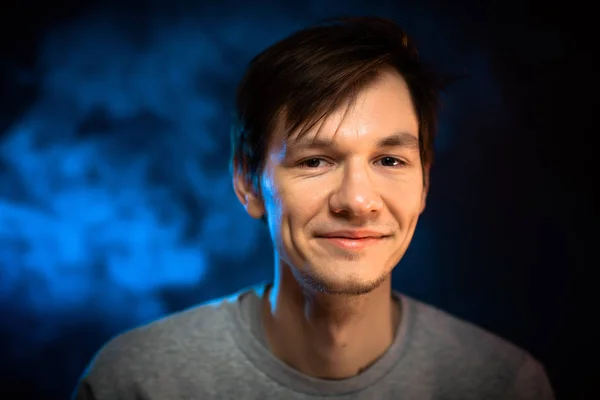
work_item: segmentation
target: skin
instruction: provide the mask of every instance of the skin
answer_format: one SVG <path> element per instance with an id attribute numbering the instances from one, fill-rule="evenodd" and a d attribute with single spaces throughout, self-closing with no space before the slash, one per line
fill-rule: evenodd
<path id="1" fill-rule="evenodd" d="M 425 207 L 429 167 L 422 165 L 418 148 L 418 121 L 407 85 L 396 71 L 385 71 L 360 93 L 355 102 L 331 114 L 300 140 L 295 133 L 286 141 L 282 119 L 270 140 L 265 168 L 261 178 L 260 193 L 256 193 L 239 173 L 234 174 L 234 190 L 251 217 L 259 219 L 266 213 L 275 251 L 275 280 L 263 299 L 263 320 L 268 342 L 274 354 L 288 365 L 307 375 L 324 379 L 344 379 L 358 374 L 379 358 L 393 342 L 400 320 L 400 309 L 392 296 L 391 272 L 409 246 L 419 217 Z M 360 250 L 343 249 L 320 236 L 329 232 L 354 229 L 371 229 L 387 236 Z M 377 142 L 398 132 L 401 140 L 393 146 L 380 147 Z M 330 144 L 325 147 L 310 147 L 305 144 L 322 140 Z"/>

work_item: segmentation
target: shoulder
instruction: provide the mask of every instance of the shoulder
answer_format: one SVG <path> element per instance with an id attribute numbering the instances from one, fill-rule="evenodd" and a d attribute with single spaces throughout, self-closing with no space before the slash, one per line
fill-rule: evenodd
<path id="1" fill-rule="evenodd" d="M 401 296 L 406 305 L 409 336 L 410 348 L 415 362 L 421 365 L 428 375 L 437 376 L 441 387 L 449 393 L 476 393 L 477 398 L 512 398 L 544 400 L 553 399 L 552 389 L 544 368 L 530 353 L 507 340 L 479 326 L 432 306 L 406 296 Z"/>
<path id="2" fill-rule="evenodd" d="M 120 354 L 124 352 L 131 356 L 138 354 L 144 357 L 157 353 L 167 352 L 177 349 L 183 350 L 187 346 L 192 345 L 196 346 L 209 339 L 218 340 L 223 337 L 222 332 L 229 323 L 229 312 L 235 300 L 228 297 L 203 304 L 166 316 L 118 335 L 105 345 L 100 352 L 106 356 Z"/>
<path id="3" fill-rule="evenodd" d="M 409 309 L 413 314 L 413 338 L 416 346 L 425 346 L 448 361 L 455 364 L 456 369 L 468 369 L 483 374 L 490 373 L 497 377 L 499 373 L 516 376 L 522 367 L 530 362 L 538 363 L 528 352 L 506 339 L 473 323 L 453 315 L 445 311 L 406 296 L 401 297 L 409 303 Z"/>
<path id="4" fill-rule="evenodd" d="M 168 376 L 173 372 L 201 367 L 208 358 L 212 361 L 227 357 L 235 343 L 228 334 L 231 321 L 231 315 L 237 299 L 236 295 L 225 299 L 220 299 L 181 311 L 127 331 L 113 338 L 99 350 L 83 375 L 80 390 L 85 390 L 85 386 L 94 388 L 94 392 L 105 393 L 100 398 L 110 398 L 122 393 L 134 393 L 141 387 L 138 383 L 157 375 Z"/>

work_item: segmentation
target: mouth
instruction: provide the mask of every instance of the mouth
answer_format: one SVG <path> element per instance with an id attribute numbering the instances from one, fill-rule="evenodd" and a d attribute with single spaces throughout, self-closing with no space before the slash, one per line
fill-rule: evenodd
<path id="1" fill-rule="evenodd" d="M 380 243 L 386 239 L 385 235 L 378 237 L 363 237 L 359 238 L 337 237 L 319 237 L 319 239 L 330 245 L 347 250 L 358 251 L 367 249 Z"/>

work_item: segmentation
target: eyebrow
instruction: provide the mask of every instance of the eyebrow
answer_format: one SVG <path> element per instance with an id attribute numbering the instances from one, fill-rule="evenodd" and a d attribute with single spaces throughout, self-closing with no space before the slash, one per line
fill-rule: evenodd
<path id="1" fill-rule="evenodd" d="M 385 137 L 377 141 L 376 148 L 402 147 L 415 149 L 419 149 L 419 138 L 407 132 L 399 132 Z"/>
<path id="2" fill-rule="evenodd" d="M 415 136 L 407 132 L 397 132 L 379 139 L 376 143 L 376 148 L 383 149 L 394 147 L 399 147 L 413 149 L 419 149 L 419 139 Z M 285 146 L 290 150 L 298 151 L 298 150 L 331 148 L 335 146 L 334 142 L 330 139 L 315 138 L 313 139 L 302 139 L 290 142 Z"/>

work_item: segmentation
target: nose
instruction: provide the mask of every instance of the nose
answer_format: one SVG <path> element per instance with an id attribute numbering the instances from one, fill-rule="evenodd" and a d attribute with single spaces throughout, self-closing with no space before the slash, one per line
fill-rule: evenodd
<path id="1" fill-rule="evenodd" d="M 367 170 L 363 167 L 356 165 L 348 165 L 343 172 L 343 176 L 338 187 L 330 197 L 329 204 L 333 213 L 343 215 L 354 217 L 365 217 L 379 212 L 383 206 L 383 202 Z"/>

